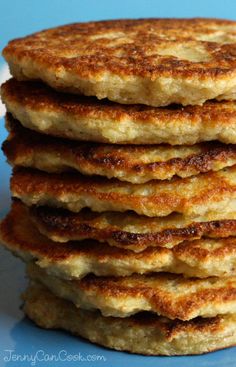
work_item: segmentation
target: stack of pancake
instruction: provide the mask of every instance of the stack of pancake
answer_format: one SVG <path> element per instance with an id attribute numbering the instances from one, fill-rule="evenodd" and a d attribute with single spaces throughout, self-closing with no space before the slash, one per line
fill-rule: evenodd
<path id="1" fill-rule="evenodd" d="M 45 31 L 10 42 L 3 52 L 14 78 L 2 85 L 2 98 L 7 108 L 6 123 L 9 135 L 2 148 L 13 169 L 11 188 L 13 199 L 11 211 L 1 223 L 1 240 L 3 245 L 26 262 L 30 284 L 24 295 L 24 311 L 38 325 L 45 328 L 61 328 L 111 348 L 145 354 L 163 355 L 196 354 L 230 346 L 236 342 L 236 102 L 236 22 L 206 19 L 177 20 L 165 19 L 123 20 L 72 24 Z"/>

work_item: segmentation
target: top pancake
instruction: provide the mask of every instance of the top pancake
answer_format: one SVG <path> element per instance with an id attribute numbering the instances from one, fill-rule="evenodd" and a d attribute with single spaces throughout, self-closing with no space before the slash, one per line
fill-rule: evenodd
<path id="1" fill-rule="evenodd" d="M 164 108 L 154 108 L 145 106 L 133 105 L 128 106 L 81 96 L 75 96 L 56 92 L 42 83 L 34 82 L 22 82 L 12 79 L 2 85 L 1 90 L 2 99 L 8 111 L 25 127 L 49 135 L 77 140 L 119 144 L 156 144 L 167 143 L 173 145 L 196 144 L 194 143 L 216 140 L 226 143 L 236 144 L 236 102 L 220 102 L 210 101 L 201 106 L 191 106 L 183 107 L 174 105 Z"/>
<path id="2" fill-rule="evenodd" d="M 11 41 L 2 53 L 9 64 L 11 72 L 18 80 L 33 79 L 40 79 L 56 89 L 76 93 L 95 96 L 100 99 L 105 98 L 122 103 L 140 103 L 155 106 L 163 106 L 171 103 L 190 104 L 200 104 L 209 99 L 235 99 L 236 95 L 236 23 L 231 21 L 211 19 L 194 19 L 130 19 L 71 24 L 47 30 L 19 39 Z"/>

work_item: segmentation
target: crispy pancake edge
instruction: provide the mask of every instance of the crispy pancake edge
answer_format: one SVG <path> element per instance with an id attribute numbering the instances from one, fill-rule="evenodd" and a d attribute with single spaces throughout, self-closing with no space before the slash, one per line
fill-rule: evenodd
<path id="1" fill-rule="evenodd" d="M 206 353 L 214 350 L 231 346 L 236 343 L 235 326 L 235 315 L 228 315 L 205 319 L 199 318 L 189 322 L 173 321 L 167 319 L 146 314 L 142 314 L 124 319 L 103 317 L 97 312 L 91 312 L 75 308 L 72 303 L 61 299 L 55 296 L 44 287 L 38 284 L 31 284 L 23 294 L 24 305 L 23 309 L 26 315 L 39 326 L 48 329 L 64 329 L 76 335 L 89 339 L 92 343 L 96 343 L 113 349 L 148 355 L 177 355 Z M 60 317 L 63 313 L 64 317 Z"/>
<path id="2" fill-rule="evenodd" d="M 173 319 L 179 319 L 185 321 L 192 319 L 199 316 L 206 317 L 214 317 L 219 314 L 235 313 L 236 309 L 236 277 L 221 278 L 211 277 L 205 279 L 189 278 L 185 278 L 180 275 L 165 273 L 161 273 L 150 275 L 143 275 L 137 274 L 127 277 L 97 277 L 93 275 L 87 276 L 80 280 L 65 280 L 55 276 L 47 274 L 45 270 L 30 262 L 27 266 L 27 274 L 30 278 L 43 284 L 58 296 L 71 301 L 78 307 L 91 310 L 99 309 L 104 316 L 127 317 L 142 311 L 150 311 L 163 316 Z"/>
<path id="3" fill-rule="evenodd" d="M 187 178 L 182 179 L 178 178 L 167 181 L 151 181 L 145 184 L 136 185 L 129 183 L 119 181 L 114 179 L 110 180 L 102 177 L 93 177 L 83 176 L 78 173 L 49 174 L 42 171 L 24 168 L 18 168 L 13 170 L 13 174 L 11 180 L 11 191 L 13 196 L 19 198 L 27 205 L 45 205 L 65 208 L 78 213 L 83 207 L 88 207 L 94 211 L 100 212 L 107 211 L 117 211 L 124 212 L 128 210 L 132 210 L 139 214 L 151 217 L 158 216 L 165 216 L 170 214 L 176 212 L 195 218 L 205 215 L 210 220 L 215 220 L 224 219 L 226 215 L 235 211 L 236 187 L 235 174 L 236 170 L 235 166 L 216 172 L 210 172 Z"/>
<path id="4" fill-rule="evenodd" d="M 14 166 L 21 166 L 38 169 L 52 173 L 58 173 L 76 170 L 85 175 L 100 175 L 109 178 L 115 178 L 133 183 L 144 183 L 154 179 L 169 179 L 176 175 L 183 178 L 205 172 L 212 171 L 217 171 L 226 167 L 236 164 L 236 145 L 228 144 L 224 144 L 217 142 L 207 142 L 193 146 L 178 146 L 158 145 L 154 146 L 150 145 L 143 146 L 105 144 L 78 142 L 41 134 L 25 128 L 9 114 L 6 115 L 6 125 L 9 131 L 9 136 L 2 145 L 2 149 L 7 158 L 9 163 Z"/>
<path id="5" fill-rule="evenodd" d="M 19 79 L 40 79 L 59 90 L 88 95 L 96 95 L 99 99 L 107 97 L 120 103 L 140 103 L 157 106 L 168 105 L 173 102 L 183 104 L 202 104 L 205 100 L 214 98 L 225 99 L 234 99 L 236 82 L 235 53 L 235 22 L 212 19 L 195 18 L 191 19 L 128 19 L 72 24 L 50 29 L 22 38 L 11 41 L 3 51 L 3 55 L 8 63 L 12 74 Z M 220 30 L 224 34 L 218 41 L 217 35 Z"/>
<path id="6" fill-rule="evenodd" d="M 66 279 L 75 278 L 81 278 L 89 273 L 93 273 L 98 276 L 126 276 L 135 273 L 143 273 L 164 271 L 175 273 L 182 273 L 186 276 L 208 277 L 209 276 L 221 276 L 223 277 L 235 275 L 236 263 L 236 237 L 231 237 L 224 239 L 204 239 L 196 241 L 186 241 L 181 244 L 177 245 L 172 249 L 160 248 L 149 248 L 139 253 L 134 253 L 125 249 L 118 249 L 114 247 L 94 241 L 90 241 L 70 242 L 66 244 L 51 241 L 37 231 L 31 220 L 28 208 L 18 201 L 13 201 L 11 210 L 6 217 L 0 224 L 0 236 L 2 245 L 26 262 L 32 260 L 42 267 L 50 274 L 54 274 Z"/>
<path id="7" fill-rule="evenodd" d="M 210 101 L 200 106 L 191 106 L 183 107 L 174 105 L 163 108 L 156 108 L 140 105 L 122 105 L 81 96 L 76 96 L 56 92 L 40 83 L 32 82 L 21 82 L 11 79 L 2 85 L 1 90 L 2 99 L 6 105 L 7 110 L 26 127 L 47 134 L 77 140 L 83 140 L 108 143 L 139 144 L 154 144 L 167 143 L 173 145 L 193 144 L 205 141 L 218 140 L 223 142 L 236 144 L 236 134 L 235 130 L 236 120 L 236 102 L 222 102 Z"/>

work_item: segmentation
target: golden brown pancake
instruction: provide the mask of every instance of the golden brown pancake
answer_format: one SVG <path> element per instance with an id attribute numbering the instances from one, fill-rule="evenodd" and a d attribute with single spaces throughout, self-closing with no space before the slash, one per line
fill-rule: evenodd
<path id="1" fill-rule="evenodd" d="M 63 329 L 72 333 L 90 340 L 92 343 L 96 343 L 113 349 L 148 355 L 177 355 L 206 353 L 214 350 L 231 346 L 236 344 L 236 317 L 234 314 L 230 315 L 223 315 L 212 318 L 198 318 L 190 321 L 170 320 L 166 318 L 156 316 L 149 313 L 141 313 L 132 317 L 124 318 L 104 317 L 98 312 L 84 310 L 77 308 L 70 302 L 57 297 L 44 287 L 38 284 L 31 284 L 23 295 L 24 305 L 23 309 L 26 315 L 39 326 L 48 329 Z"/>
<path id="2" fill-rule="evenodd" d="M 236 39 L 236 22 L 219 19 L 194 19 L 128 19 L 72 24 L 42 31 L 29 36 L 11 41 L 3 51 L 3 55 L 8 63 L 13 76 L 20 80 L 39 79 L 59 90 L 105 98 L 124 104 L 138 103 L 156 106 L 163 106 L 172 103 L 179 103 L 183 105 L 193 104 L 201 104 L 209 99 L 236 99 L 236 65 L 235 61 Z"/>
<path id="3" fill-rule="evenodd" d="M 181 273 L 187 276 L 194 276 L 202 278 L 212 276 L 236 276 L 236 237 L 232 237 L 221 239 L 204 239 L 193 241 L 186 241 L 170 249 L 159 247 L 154 248 L 150 247 L 141 252 L 137 253 L 124 249 L 120 249 L 91 240 L 71 242 L 64 244 L 52 241 L 40 234 L 32 222 L 30 216 L 28 208 L 18 201 L 14 201 L 10 212 L 0 225 L 0 240 L 2 244 L 14 254 L 20 257 L 25 261 L 33 260 L 50 274 L 54 274 L 66 279 L 81 278 L 90 273 L 100 276 L 126 276 L 135 273 L 144 274 L 150 272 L 158 272 L 162 271 L 174 273 Z"/>
<path id="4" fill-rule="evenodd" d="M 235 218 L 216 221 L 203 221 L 207 218 L 199 218 L 199 222 L 193 220 L 180 214 L 172 214 L 166 217 L 150 217 L 140 216 L 132 212 L 127 212 L 123 213 L 113 212 L 96 213 L 85 209 L 78 213 L 74 213 L 67 210 L 47 207 L 34 207 L 31 211 L 31 217 L 39 231 L 50 239 L 60 242 L 66 242 L 73 240 L 94 239 L 103 242 L 107 242 L 112 246 L 124 248 L 139 252 L 148 247 L 162 247 L 171 248 L 186 240 L 191 240 L 200 239 L 205 237 L 218 238 L 223 238 L 236 235 L 236 212 L 229 216 Z"/>
<path id="5" fill-rule="evenodd" d="M 42 83 L 34 82 L 22 82 L 12 79 L 2 85 L 1 90 L 2 98 L 8 111 L 26 127 L 48 135 L 72 139 L 106 143 L 133 144 L 158 144 L 165 143 L 173 145 L 183 145 L 215 140 L 227 143 L 236 144 L 236 103 L 227 101 L 218 102 L 214 101 L 209 101 L 200 106 L 189 106 L 185 107 L 174 105 L 163 108 L 156 108 L 140 105 L 122 105 L 105 100 L 99 102 L 98 99 L 61 93 L 54 91 Z"/>
<path id="6" fill-rule="evenodd" d="M 94 211 L 100 212 L 109 211 L 117 211 L 124 212 L 128 210 L 132 210 L 139 214 L 149 216 L 166 216 L 173 212 L 177 212 L 189 216 L 196 218 L 204 215 L 209 220 L 225 219 L 229 213 L 235 212 L 236 188 L 236 165 L 217 172 L 210 172 L 201 174 L 186 179 L 175 178 L 169 181 L 153 181 L 143 184 L 134 184 L 123 182 L 113 179 L 109 180 L 102 177 L 89 177 L 83 176 L 77 173 L 51 174 L 42 171 L 24 168 L 14 169 L 11 181 L 11 190 L 13 197 L 20 198 L 26 205 L 45 205 L 65 208 L 78 213 L 83 207 L 88 207 Z"/>
<path id="7" fill-rule="evenodd" d="M 176 175 L 183 178 L 198 174 L 201 172 L 216 171 L 236 164 L 236 145 L 228 144 L 224 144 L 217 142 L 207 142 L 190 146 L 150 145 L 119 145 L 79 142 L 43 135 L 23 127 L 8 114 L 6 118 L 7 126 L 10 133 L 7 140 L 3 144 L 2 148 L 10 164 L 14 166 L 21 166 L 35 168 L 52 173 L 58 173 L 76 170 L 85 175 L 100 175 L 109 178 L 115 178 L 133 183 L 144 183 L 154 179 L 169 179 Z"/>
<path id="8" fill-rule="evenodd" d="M 34 263 L 27 264 L 27 273 L 30 279 L 34 280 L 43 284 L 57 296 L 72 301 L 77 307 L 90 310 L 99 309 L 104 316 L 127 317 L 142 311 L 148 311 L 153 312 L 171 319 L 179 319 L 185 321 L 192 319 L 199 316 L 204 317 L 214 317 L 220 314 L 232 314 L 236 313 L 236 277 L 221 278 L 215 277 L 210 277 L 205 279 L 191 278 L 185 278 L 180 275 L 166 273 L 162 273 L 147 275 L 134 274 L 128 277 L 97 277 L 93 275 L 89 275 L 79 280 L 68 280 L 62 279 L 58 276 L 50 275 L 43 269 L 38 266 Z"/>

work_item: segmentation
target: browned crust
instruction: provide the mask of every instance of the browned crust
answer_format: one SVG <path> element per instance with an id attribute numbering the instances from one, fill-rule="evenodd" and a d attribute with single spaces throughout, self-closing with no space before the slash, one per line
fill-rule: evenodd
<path id="1" fill-rule="evenodd" d="M 18 251 L 16 250 L 25 251 L 31 253 L 39 253 L 40 255 L 56 261 L 63 260 L 70 257 L 70 252 L 79 254 L 80 250 L 78 246 L 74 243 L 67 244 L 67 246 L 58 246 L 55 252 L 55 243 L 46 238 L 39 233 L 32 224 L 29 219 L 28 209 L 19 202 L 14 200 L 12 204 L 11 210 L 8 214 L 0 224 L 0 233 L 1 239 L 5 246 L 13 251 Z M 27 228 L 27 231 L 24 230 Z"/>
<path id="2" fill-rule="evenodd" d="M 225 316 L 221 315 L 215 317 L 207 318 L 198 317 L 188 321 L 184 321 L 177 319 L 173 320 L 163 317 L 154 315 L 149 312 L 142 312 L 131 316 L 129 318 L 130 325 L 136 325 L 151 326 L 160 328 L 167 339 L 170 342 L 183 333 L 195 332 L 210 333 L 216 334 L 222 332 L 222 321 Z"/>
<path id="3" fill-rule="evenodd" d="M 97 174 L 116 177 L 118 171 L 123 170 L 125 173 L 125 181 L 133 181 L 128 177 L 130 173 L 140 177 L 140 181 L 144 175 L 149 175 L 150 178 L 161 179 L 169 178 L 174 175 L 184 176 L 184 177 L 203 172 L 207 172 L 211 170 L 215 170 L 215 164 L 219 165 L 219 169 L 236 164 L 236 145 L 230 144 L 225 144 L 215 141 L 196 145 L 192 153 L 185 158 L 174 158 L 164 161 L 159 161 L 148 163 L 142 162 L 144 153 L 147 156 L 155 150 L 158 152 L 161 148 L 173 149 L 165 145 L 150 146 L 121 145 L 88 143 L 71 141 L 66 139 L 58 138 L 40 134 L 23 127 L 9 114 L 7 114 L 6 120 L 10 134 L 8 138 L 2 145 L 2 149 L 8 160 L 13 165 L 19 165 L 34 168 L 34 157 L 38 157 L 42 153 L 54 155 L 62 157 L 61 171 L 73 171 L 72 162 L 82 174 L 84 170 L 90 174 Z M 184 151 L 185 147 L 181 146 L 178 151 Z"/>
<path id="4" fill-rule="evenodd" d="M 110 331 L 115 326 L 117 322 L 124 323 L 123 328 L 126 329 L 134 327 L 148 327 L 155 328 L 157 334 L 161 333 L 165 339 L 171 343 L 174 339 L 183 336 L 185 334 L 188 339 L 189 335 L 200 332 L 206 335 L 212 335 L 221 334 L 224 329 L 225 324 L 230 321 L 235 322 L 234 316 L 219 316 L 212 318 L 203 318 L 199 317 L 189 321 L 173 320 L 143 312 L 128 318 L 122 319 L 111 317 L 104 318 L 99 312 L 82 310 L 74 307 L 71 302 L 59 298 L 54 295 L 45 287 L 39 284 L 30 284 L 22 296 L 24 302 L 24 310 L 29 318 L 36 322 L 40 327 L 49 328 L 45 318 L 39 315 L 55 308 L 67 310 L 67 314 L 69 315 L 73 313 L 75 317 L 81 314 L 83 318 L 87 317 L 94 322 L 102 318 L 103 319 L 104 327 L 109 326 Z M 53 326 L 49 320 L 50 328 L 58 328 L 56 324 Z M 50 315 L 53 321 L 55 316 Z M 149 355 L 148 352 L 140 354 Z"/>
<path id="5" fill-rule="evenodd" d="M 224 304 L 226 305 L 236 301 L 236 277 L 232 277 L 224 278 L 224 282 L 219 278 L 214 277 L 205 279 L 185 278 L 180 275 L 165 273 L 159 273 L 154 275 L 141 275 L 137 274 L 127 277 L 97 277 L 93 275 L 88 275 L 82 279 L 67 281 L 70 288 L 71 293 L 82 292 L 82 297 L 85 295 L 90 297 L 92 302 L 94 296 L 95 300 L 103 300 L 112 301 L 112 308 L 116 310 L 115 300 L 126 300 L 130 298 L 135 301 L 145 300 L 150 303 L 152 311 L 160 315 L 173 319 L 179 319 L 185 321 L 189 320 L 198 316 L 201 309 L 207 306 L 212 307 Z M 45 271 L 34 264 L 29 263 L 27 267 L 27 275 L 32 279 L 44 283 L 44 278 L 46 275 Z M 189 293 L 185 292 L 189 287 Z M 61 285 L 65 284 L 63 279 Z M 210 287 L 213 282 L 214 286 Z M 103 307 L 101 306 L 101 312 Z"/>
<path id="6" fill-rule="evenodd" d="M 225 44 L 197 40 L 197 36 L 204 35 L 211 35 L 214 31 L 212 27 L 218 28 L 228 26 L 235 27 L 235 22 L 223 20 L 194 18 L 196 19 L 129 19 L 82 23 L 67 25 L 39 32 L 29 36 L 11 41 L 3 51 L 3 56 L 8 60 L 13 57 L 17 60 L 28 59 L 38 64 L 41 68 L 54 69 L 58 72 L 62 69 L 73 72 L 77 76 L 81 78 L 97 77 L 106 72 L 122 76 L 131 76 L 148 77 L 151 81 L 161 76 L 168 77 L 178 77 L 191 78 L 196 75 L 199 79 L 231 77 L 235 74 L 235 43 Z M 162 56 L 158 54 L 157 46 L 166 45 L 171 46 L 179 43 L 196 47 L 202 46 L 210 56 L 210 60 L 199 62 L 194 62 L 169 56 Z M 103 37 L 99 39 L 92 37 L 97 35 L 109 32 L 122 32 L 126 37 L 117 44 L 113 45 L 112 40 Z M 232 35 L 232 29 L 224 32 Z"/>
<path id="7" fill-rule="evenodd" d="M 95 213 L 88 210 L 84 210 L 78 213 L 74 213 L 64 210 L 46 207 L 34 207 L 31 212 L 35 224 L 41 232 L 47 235 L 61 237 L 68 240 L 95 239 L 99 241 L 105 241 L 113 245 L 137 251 L 140 251 L 150 246 L 154 247 L 156 246 L 171 247 L 186 240 L 191 240 L 198 239 L 202 237 L 209 237 L 220 238 L 232 236 L 236 236 L 236 220 L 229 220 L 202 222 L 193 222 L 184 228 L 170 228 L 157 232 L 153 232 L 154 228 L 152 218 L 145 218 L 146 222 L 146 228 L 150 228 L 152 232 L 142 233 L 136 233 L 119 230 L 119 216 L 115 217 L 117 223 L 115 226 L 113 213 L 105 213 L 105 218 L 103 214 Z M 127 224 L 130 220 L 135 227 L 135 220 L 139 217 L 135 214 L 128 214 L 127 217 Z M 125 213 L 120 215 L 121 222 L 126 222 L 124 218 L 126 215 Z M 109 217 L 113 223 L 109 224 Z"/>
<path id="8" fill-rule="evenodd" d="M 71 94 L 59 93 L 50 88 L 44 84 L 34 81 L 18 81 L 15 79 L 10 79 L 1 86 L 1 92 L 3 100 L 14 102 L 25 108 L 29 108 L 35 111 L 52 111 L 59 112 L 68 116 L 103 119 L 106 120 L 112 120 L 114 124 L 119 124 L 122 120 L 129 119 L 145 124 L 159 122 L 163 122 L 163 126 L 170 120 L 179 124 L 187 122 L 191 125 L 200 121 L 209 126 L 213 124 L 223 124 L 227 126 L 235 123 L 236 119 L 236 103 L 233 101 L 207 101 L 201 106 L 183 106 L 174 105 L 158 108 L 141 105 L 124 105 L 106 100 L 98 100 L 92 97 L 76 96 Z"/>
<path id="9" fill-rule="evenodd" d="M 105 260 L 107 256 L 110 256 L 120 258 L 128 256 L 131 253 L 127 250 L 121 251 L 114 247 L 91 240 L 89 241 L 69 242 L 65 244 L 54 242 L 39 233 L 39 232 L 30 220 L 29 215 L 29 209 L 18 200 L 14 200 L 12 204 L 11 210 L 5 218 L 0 224 L 0 233 L 2 241 L 6 244 L 6 246 L 12 250 L 18 250 L 38 254 L 54 261 L 59 261 L 68 259 L 73 256 L 78 256 L 82 254 L 87 254 L 93 256 L 98 256 L 100 261 Z M 147 254 L 153 251 L 150 249 L 146 251 Z M 138 254 L 136 255 L 132 253 L 132 256 L 143 256 Z M 162 252 L 166 252 L 164 248 Z"/>
<path id="10" fill-rule="evenodd" d="M 157 316 L 147 312 L 142 312 L 124 319 L 126 326 L 144 326 L 148 327 L 151 326 L 161 330 L 167 340 L 171 341 L 175 338 L 180 334 L 187 332 L 187 333 L 191 332 L 214 333 L 219 333 L 222 329 L 222 322 L 225 316 L 219 316 L 212 318 L 203 318 L 199 317 L 188 321 L 188 322 L 180 320 L 171 320 L 163 317 Z M 42 285 L 36 284 L 38 285 L 30 285 L 29 287 L 23 295 L 24 301 L 29 302 L 39 302 L 43 305 L 47 299 L 46 303 L 51 301 L 55 302 L 55 300 L 66 305 L 69 307 L 74 307 L 71 302 L 64 300 L 60 299 L 51 293 L 47 288 Z M 83 310 L 84 313 L 96 317 L 102 317 L 100 313 L 96 311 L 89 311 Z M 107 317 L 105 319 L 109 322 L 115 321 L 117 318 Z M 36 287 L 41 290 L 39 294 L 36 290 Z M 76 309 L 76 312 L 80 312 L 80 309 Z"/>
<path id="11" fill-rule="evenodd" d="M 194 262 L 217 261 L 224 263 L 227 257 L 235 257 L 236 253 L 236 237 L 231 237 L 223 239 L 213 240 L 214 244 L 217 243 L 217 247 L 205 247 L 206 239 L 191 241 L 185 241 L 171 249 L 156 247 L 154 248 L 150 247 L 139 253 L 135 253 L 125 249 L 120 249 L 94 241 L 85 241 L 69 242 L 65 244 L 52 241 L 39 233 L 35 226 L 31 223 L 29 209 L 18 200 L 14 200 L 12 204 L 11 210 L 6 217 L 0 224 L 0 237 L 3 244 L 10 250 L 17 254 L 17 252 L 25 252 L 31 255 L 36 259 L 43 258 L 47 259 L 53 262 L 69 261 L 74 257 L 84 256 L 96 258 L 99 263 L 110 261 L 108 259 L 124 259 L 128 260 L 129 258 L 150 261 L 155 260 L 156 256 L 160 258 L 173 254 L 176 260 L 180 260 L 183 264 L 188 259 Z"/>
<path id="12" fill-rule="evenodd" d="M 236 186 L 232 177 L 235 173 L 236 165 L 223 171 L 205 173 L 192 178 L 178 179 L 173 179 L 167 182 L 152 181 L 142 185 L 133 185 L 129 183 L 125 183 L 114 179 L 110 180 L 100 177 L 88 177 L 72 173 L 66 173 L 62 175 L 56 174 L 50 174 L 37 170 L 22 168 L 14 169 L 11 181 L 11 189 L 13 196 L 25 200 L 29 199 L 31 203 L 39 204 L 40 200 L 44 200 L 49 201 L 56 198 L 58 201 L 58 206 L 62 205 L 60 201 L 60 196 L 73 195 L 76 200 L 87 197 L 99 202 L 99 207 L 115 205 L 119 211 L 133 210 L 139 214 L 144 214 L 150 216 L 162 216 L 167 215 L 175 211 L 185 214 L 195 212 L 199 206 L 210 205 L 212 202 L 219 203 L 227 198 L 232 197 L 232 201 L 236 192 Z M 138 190 L 144 190 L 151 192 L 145 195 L 140 194 Z M 90 206 L 92 209 L 94 204 L 81 203 L 82 207 Z M 99 211 L 106 211 L 102 209 Z"/>

